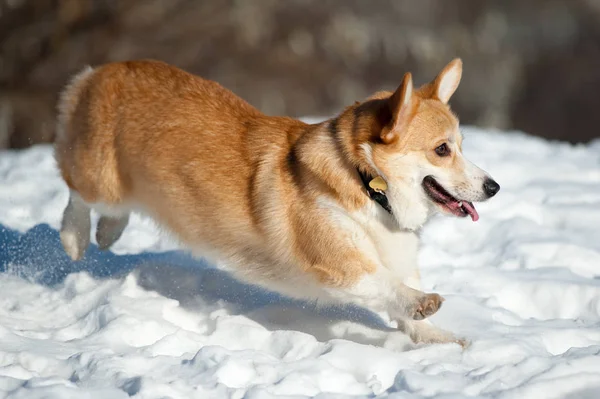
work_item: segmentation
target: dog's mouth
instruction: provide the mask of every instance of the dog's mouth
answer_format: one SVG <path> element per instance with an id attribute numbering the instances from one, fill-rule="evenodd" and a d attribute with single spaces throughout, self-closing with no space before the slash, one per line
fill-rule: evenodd
<path id="1" fill-rule="evenodd" d="M 432 201 L 442 208 L 443 210 L 456 216 L 463 217 L 469 215 L 474 222 L 478 220 L 479 216 L 472 202 L 462 201 L 454 197 L 450 194 L 437 182 L 433 176 L 426 176 L 423 180 L 422 185 L 424 190 Z"/>

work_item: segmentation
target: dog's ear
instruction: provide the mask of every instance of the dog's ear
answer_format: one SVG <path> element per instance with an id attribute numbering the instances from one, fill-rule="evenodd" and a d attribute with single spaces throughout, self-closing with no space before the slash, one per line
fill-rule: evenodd
<path id="1" fill-rule="evenodd" d="M 381 139 L 385 144 L 390 144 L 397 141 L 399 134 L 410 121 L 412 115 L 413 95 L 413 86 L 411 73 L 406 73 L 404 76 L 401 84 L 389 99 L 389 106 L 391 113 L 391 120 L 388 128 L 382 130 Z"/>
<path id="2" fill-rule="evenodd" d="M 432 94 L 445 104 L 447 104 L 451 97 L 459 86 L 462 74 L 462 61 L 460 58 L 456 58 L 447 65 L 444 68 L 435 79 L 432 83 L 433 88 L 433 92 Z"/>

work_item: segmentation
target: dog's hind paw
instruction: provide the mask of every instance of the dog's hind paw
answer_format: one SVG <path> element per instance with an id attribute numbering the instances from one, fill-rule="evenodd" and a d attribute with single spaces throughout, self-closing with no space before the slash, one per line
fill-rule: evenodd
<path id="1" fill-rule="evenodd" d="M 412 318 L 415 320 L 422 320 L 436 313 L 442 305 L 444 298 L 438 294 L 433 293 L 431 294 L 426 294 L 419 299 L 419 303 L 415 310 Z"/>
<path id="2" fill-rule="evenodd" d="M 129 221 L 129 215 L 119 217 L 113 217 L 101 216 L 98 222 L 97 226 L 96 239 L 100 250 L 108 250 L 121 236 Z"/>
<path id="3" fill-rule="evenodd" d="M 86 239 L 85 235 L 72 231 L 68 230 L 64 230 L 60 232 L 60 238 L 65 251 L 73 261 L 77 261 L 82 259 L 87 248 L 89 244 L 89 239 Z"/>

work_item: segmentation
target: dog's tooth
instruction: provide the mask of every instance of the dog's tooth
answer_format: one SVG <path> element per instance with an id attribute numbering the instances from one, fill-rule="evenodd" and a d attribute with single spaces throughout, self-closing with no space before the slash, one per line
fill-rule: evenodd
<path id="1" fill-rule="evenodd" d="M 458 203 L 459 207 L 462 207 L 463 205 L 462 201 L 461 201 Z"/>

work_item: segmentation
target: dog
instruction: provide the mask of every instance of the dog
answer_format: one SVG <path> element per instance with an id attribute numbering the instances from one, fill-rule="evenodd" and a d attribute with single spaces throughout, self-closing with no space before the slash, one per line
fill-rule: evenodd
<path id="1" fill-rule="evenodd" d="M 132 210 L 147 214 L 181 241 L 192 253 L 219 262 L 240 279 L 292 297 L 327 304 L 354 304 L 388 316 L 416 343 L 467 342 L 431 324 L 427 319 L 439 309 L 444 299 L 439 294 L 421 292 L 417 258 L 420 229 L 435 211 L 476 221 L 479 217 L 473 203 L 493 197 L 501 187 L 484 171 L 467 160 L 462 153 L 458 119 L 447 104 L 460 83 L 463 61 L 455 58 L 430 82 L 416 89 L 408 72 L 395 92 L 381 91 L 344 109 L 340 114 L 321 123 L 308 124 L 293 118 L 267 116 L 219 84 L 194 75 L 160 61 L 140 60 L 105 64 L 79 72 L 59 95 L 55 156 L 60 172 L 71 193 L 59 233 L 64 249 L 74 261 L 82 258 L 90 242 L 91 208 L 100 214 L 96 232 L 97 245 L 106 250 L 121 236 Z"/>

